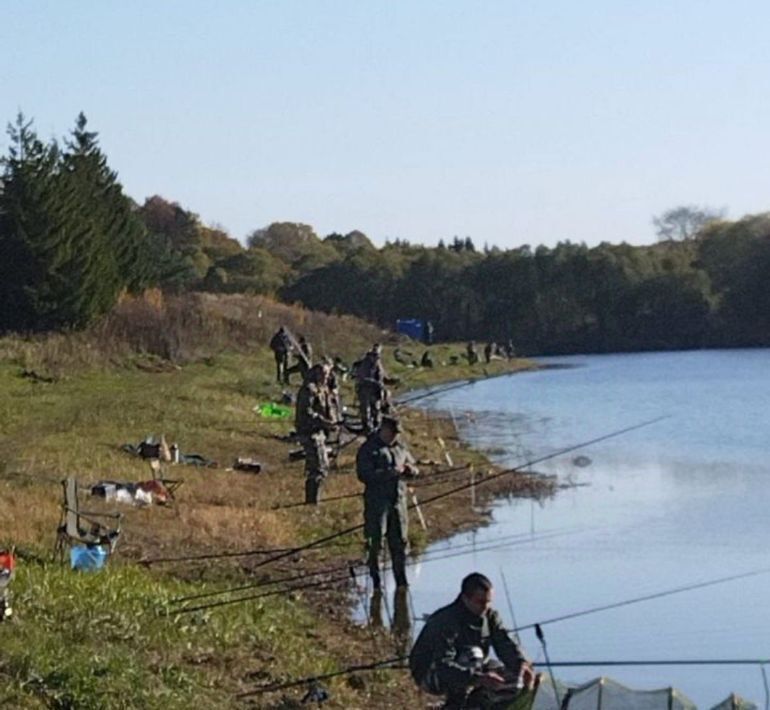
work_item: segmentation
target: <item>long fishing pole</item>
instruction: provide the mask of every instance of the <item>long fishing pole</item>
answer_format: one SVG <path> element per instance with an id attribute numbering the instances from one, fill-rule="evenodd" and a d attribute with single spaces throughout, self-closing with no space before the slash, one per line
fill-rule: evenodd
<path id="1" fill-rule="evenodd" d="M 428 484 L 436 484 L 440 482 L 434 479 L 461 473 L 469 468 L 471 464 L 467 464 L 458 466 L 428 474 L 421 475 L 415 479 L 416 487 L 421 487 Z M 319 501 L 321 504 L 354 498 L 360 498 L 362 495 L 362 490 L 357 492 L 339 495 L 325 498 Z M 298 501 L 290 503 L 277 505 L 270 508 L 273 510 L 280 510 L 289 509 L 297 507 L 303 507 L 308 504 L 304 501 Z M 414 482 L 409 484 L 414 487 Z M 424 481 L 428 482 L 423 484 Z"/>
<path id="2" fill-rule="evenodd" d="M 401 406 L 415 402 L 425 398 L 469 386 L 489 377 L 479 377 L 470 378 L 444 386 L 435 387 L 429 390 L 405 399 L 395 401 L 396 405 Z"/>
<path id="3" fill-rule="evenodd" d="M 476 543 L 468 543 L 450 548 L 452 550 L 439 550 L 432 553 L 428 553 L 417 559 L 407 560 L 406 565 L 410 567 L 476 553 L 508 548 L 531 542 L 539 542 L 543 540 L 574 533 L 574 531 L 569 529 L 564 531 L 555 531 L 534 537 L 528 534 L 513 535 L 505 542 L 498 540 L 489 545 L 476 546 L 471 550 L 456 551 L 460 549 L 476 545 Z M 352 567 L 348 564 L 324 569 L 309 573 L 304 572 L 293 576 L 251 583 L 231 588 L 206 592 L 179 598 L 171 599 L 170 603 L 175 604 L 260 588 L 302 580 L 347 571 L 348 575 L 357 577 L 369 574 L 368 570 L 350 572 Z M 293 591 L 321 587 L 341 581 L 344 577 L 334 577 L 330 579 L 322 579 L 296 586 L 255 595 L 251 595 L 195 607 L 184 607 L 175 613 L 185 613 L 252 600 Z M 391 565 L 386 565 L 384 569 L 390 569 Z"/>
<path id="4" fill-rule="evenodd" d="M 552 667 L 580 667 L 643 666 L 683 666 L 738 665 L 763 665 L 768 663 L 768 659 L 676 659 L 672 660 L 667 659 L 663 660 L 642 660 L 598 661 L 576 661 L 550 662 Z"/>
<path id="5" fill-rule="evenodd" d="M 266 693 L 278 691 L 300 686 L 310 682 L 314 682 L 329 679 L 354 672 L 359 672 L 379 669 L 406 660 L 406 657 L 397 656 L 392 658 L 377 662 L 366 664 L 351 666 L 343 670 L 307 677 L 293 681 L 282 683 L 276 683 L 240 693 L 235 697 L 239 698 L 244 698 Z"/>
<path id="6" fill-rule="evenodd" d="M 549 676 L 550 676 L 557 705 L 560 709 L 562 705 L 555 676 L 553 672 L 553 665 L 550 660 L 546 640 L 540 625 L 536 623 L 535 628 L 536 636 L 542 647 Z"/>
<path id="7" fill-rule="evenodd" d="M 762 667 L 770 661 L 767 659 L 653 659 L 651 660 L 592 661 L 563 661 L 551 662 L 551 667 L 579 667 L 660 666 L 758 666 Z M 242 698 L 289 689 L 317 681 L 326 680 L 357 672 L 362 672 L 389 667 L 393 670 L 406 670 L 407 666 L 397 664 L 408 660 L 408 656 L 399 656 L 367 664 L 353 665 L 341 670 L 302 678 L 281 683 L 273 683 L 240 693 L 235 697 Z"/>
<path id="8" fill-rule="evenodd" d="M 252 555 L 265 554 L 271 554 L 283 552 L 294 548 L 256 548 L 248 551 L 241 551 L 210 553 L 172 557 L 151 558 L 138 560 L 139 564 L 148 566 L 152 564 L 175 562 L 202 561 L 213 559 L 228 558 L 235 558 Z"/>
<path id="9" fill-rule="evenodd" d="M 550 453 L 541 457 L 527 461 L 518 466 L 495 473 L 480 480 L 465 484 L 440 493 L 422 501 L 421 505 L 425 506 L 430 503 L 469 489 L 469 488 L 491 482 L 503 476 L 518 472 L 531 466 L 600 442 L 605 441 L 648 426 L 669 418 L 667 415 L 642 422 Z M 364 525 L 362 523 L 312 541 L 304 545 L 289 549 L 266 559 L 260 560 L 252 569 L 264 566 L 288 557 L 294 554 L 318 547 L 339 538 L 363 529 Z M 412 503 L 407 508 L 415 508 Z M 248 555 L 248 550 L 243 553 Z"/>
<path id="10" fill-rule="evenodd" d="M 517 632 L 535 628 L 539 625 L 551 624 L 609 610 L 666 597 L 685 592 L 692 591 L 738 580 L 770 573 L 770 567 L 723 577 L 673 588 L 649 594 L 566 614 L 517 627 L 511 631 Z"/>

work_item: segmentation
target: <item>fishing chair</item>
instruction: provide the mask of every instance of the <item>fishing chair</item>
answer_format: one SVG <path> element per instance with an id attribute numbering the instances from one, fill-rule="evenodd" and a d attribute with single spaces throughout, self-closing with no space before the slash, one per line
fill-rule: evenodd
<path id="1" fill-rule="evenodd" d="M 171 502 L 175 501 L 175 491 L 184 483 L 184 479 L 174 479 L 166 478 L 164 469 L 159 459 L 153 459 L 150 461 L 150 465 L 152 472 L 153 480 L 158 482 L 165 488 L 168 493 L 169 498 Z"/>
<path id="2" fill-rule="evenodd" d="M 93 547 L 98 546 L 106 548 L 109 555 L 113 552 L 120 536 L 122 513 L 84 511 L 80 509 L 77 480 L 73 477 L 68 477 L 62 481 L 63 491 L 63 502 L 60 523 L 57 529 L 57 538 L 54 553 L 54 560 L 58 556 L 63 563 L 65 548 L 78 544 Z M 98 519 L 108 519 L 114 521 L 112 528 Z"/>

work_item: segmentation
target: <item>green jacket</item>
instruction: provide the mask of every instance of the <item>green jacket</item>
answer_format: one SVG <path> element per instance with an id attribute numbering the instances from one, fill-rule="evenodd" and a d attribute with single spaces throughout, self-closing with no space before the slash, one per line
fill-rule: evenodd
<path id="1" fill-rule="evenodd" d="M 519 646 L 513 641 L 505 630 L 499 614 L 491 608 L 482 618 L 473 614 L 459 596 L 453 603 L 440 609 L 430 616 L 413 646 L 409 659 L 410 671 L 415 681 L 420 684 L 424 681 L 429 671 L 433 670 L 440 685 L 444 688 L 472 687 L 483 671 L 477 668 L 467 667 L 457 662 L 458 656 L 471 647 L 481 647 L 486 661 L 492 647 L 501 662 L 513 673 L 518 673 L 521 664 L 525 658 Z"/>
<path id="2" fill-rule="evenodd" d="M 308 435 L 322 431 L 327 431 L 334 426 L 330 394 L 327 388 L 311 382 L 305 382 L 298 392 L 295 410 L 295 429 L 299 435 Z"/>
<path id="3" fill-rule="evenodd" d="M 364 497 L 370 499 L 383 499 L 394 502 L 406 496 L 406 483 L 401 473 L 405 464 L 414 464 L 414 459 L 408 449 L 397 439 L 389 446 L 380 438 L 378 432 L 373 432 L 359 449 L 356 461 L 357 478 L 365 485 Z"/>

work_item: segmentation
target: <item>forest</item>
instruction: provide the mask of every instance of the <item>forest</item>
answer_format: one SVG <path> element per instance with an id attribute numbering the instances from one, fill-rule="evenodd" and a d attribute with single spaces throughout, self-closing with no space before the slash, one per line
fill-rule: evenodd
<path id="1" fill-rule="evenodd" d="M 491 245 L 506 235 L 482 235 L 482 249 L 469 237 L 447 237 L 431 247 L 396 238 L 378 249 L 362 231 L 318 236 L 310 225 L 280 221 L 253 230 L 244 245 L 217 225 L 204 225 L 194 212 L 165 197 L 154 195 L 139 203 L 127 196 L 82 113 L 67 138 L 42 141 L 30 121 L 20 114 L 8 127 L 9 146 L 0 176 L 0 331 L 26 333 L 84 328 L 109 312 L 124 295 L 155 287 L 174 294 L 189 291 L 258 294 L 321 311 L 355 315 L 388 328 L 400 317 L 431 320 L 437 340 L 512 340 L 521 354 L 770 346 L 770 212 L 730 221 L 715 214 L 691 222 L 692 229 L 676 229 L 657 218 L 659 242 L 644 246 L 605 242 L 593 247 L 561 240 L 554 248 L 527 245 L 504 250 Z M 664 214 L 668 218 L 699 216 L 685 207 Z"/>

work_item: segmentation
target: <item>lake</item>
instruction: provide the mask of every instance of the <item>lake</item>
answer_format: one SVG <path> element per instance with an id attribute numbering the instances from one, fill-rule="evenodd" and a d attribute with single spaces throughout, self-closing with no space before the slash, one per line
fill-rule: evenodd
<path id="1" fill-rule="evenodd" d="M 486 451 L 497 464 L 513 466 L 663 414 L 667 420 L 538 464 L 533 469 L 577 485 L 541 503 L 527 500 L 496 503 L 490 526 L 431 546 L 426 561 L 410 568 L 412 614 L 419 619 L 455 597 L 463 575 L 481 570 L 496 583 L 496 607 L 512 627 L 686 585 L 770 568 L 767 544 L 770 534 L 770 350 L 729 350 L 543 358 L 539 363 L 570 365 L 488 380 L 422 400 L 419 406 L 453 413 L 463 439 Z M 770 574 L 764 573 L 725 583 L 544 626 L 551 661 L 770 658 Z M 762 705 L 766 694 L 758 666 L 559 668 L 557 679 L 579 683 L 604 674 L 637 689 L 675 686 L 701 707 L 709 708 L 734 691 Z M 544 657 L 532 631 L 525 631 L 521 640 L 529 656 L 540 663 Z M 472 548 L 504 543 L 507 536 L 517 536 L 511 546 L 474 552 Z M 464 553 L 446 560 L 435 559 L 453 547 Z M 504 591 L 503 574 L 510 590 L 510 604 Z"/>

